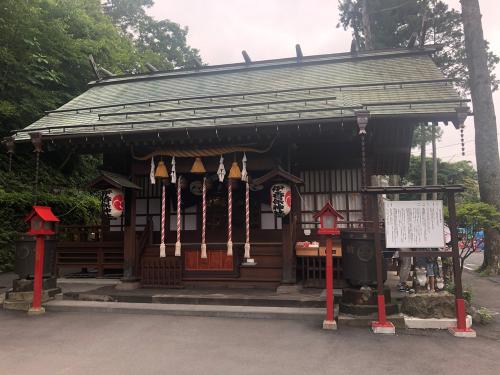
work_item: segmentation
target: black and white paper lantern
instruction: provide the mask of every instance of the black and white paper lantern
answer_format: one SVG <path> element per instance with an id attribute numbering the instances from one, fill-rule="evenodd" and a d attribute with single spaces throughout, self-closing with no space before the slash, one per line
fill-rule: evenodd
<path id="1" fill-rule="evenodd" d="M 102 208 L 104 213 L 108 218 L 113 219 L 121 217 L 123 213 L 125 204 L 124 201 L 124 196 L 122 191 L 118 189 L 113 188 L 104 192 L 102 198 Z"/>
<path id="2" fill-rule="evenodd" d="M 271 207 L 274 214 L 279 217 L 283 217 L 289 214 L 291 210 L 291 203 L 292 199 L 290 186 L 286 184 L 274 184 L 271 188 Z"/>

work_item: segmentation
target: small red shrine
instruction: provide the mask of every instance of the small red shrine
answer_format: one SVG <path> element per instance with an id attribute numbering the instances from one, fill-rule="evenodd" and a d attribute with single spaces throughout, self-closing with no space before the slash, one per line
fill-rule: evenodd
<path id="1" fill-rule="evenodd" d="M 338 219 L 344 219 L 342 215 L 335 210 L 330 202 L 327 202 L 322 209 L 312 217 L 316 220 L 320 219 L 319 229 L 318 227 L 317 233 L 321 235 L 340 235 L 340 230 L 337 225 Z"/>
<path id="2" fill-rule="evenodd" d="M 25 222 L 28 222 L 30 226 L 27 235 L 55 235 L 55 223 L 60 221 L 58 217 L 55 216 L 50 207 L 46 206 L 33 206 L 32 212 L 25 217 Z"/>

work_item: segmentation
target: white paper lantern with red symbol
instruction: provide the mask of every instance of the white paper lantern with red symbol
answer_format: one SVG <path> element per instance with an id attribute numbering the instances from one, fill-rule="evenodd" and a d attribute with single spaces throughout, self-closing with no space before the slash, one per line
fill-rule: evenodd
<path id="1" fill-rule="evenodd" d="M 103 195 L 102 205 L 104 213 L 111 219 L 121 217 L 123 213 L 125 204 L 124 201 L 124 195 L 122 191 L 118 189 L 113 188 L 106 191 Z"/>
<path id="2" fill-rule="evenodd" d="M 274 214 L 279 217 L 283 217 L 289 214 L 291 210 L 291 204 L 292 198 L 291 193 L 291 189 L 289 185 L 279 183 L 281 184 L 275 184 L 271 186 L 271 207 Z"/>

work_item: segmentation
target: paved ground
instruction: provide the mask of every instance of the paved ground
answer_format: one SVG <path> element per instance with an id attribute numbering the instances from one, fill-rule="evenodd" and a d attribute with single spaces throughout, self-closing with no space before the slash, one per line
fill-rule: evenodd
<path id="1" fill-rule="evenodd" d="M 29 317 L 25 313 L 0 310 L 0 374 L 14 375 L 35 372 L 39 375 L 78 374 L 100 373 L 125 375 L 130 374 L 274 374 L 360 374 L 451 374 L 455 375 L 469 373 L 485 375 L 500 373 L 500 315 L 496 316 L 495 322 L 487 326 L 476 326 L 478 339 L 456 339 L 446 332 L 399 330 L 397 336 L 381 336 L 372 334 L 368 329 L 342 326 L 337 332 L 322 331 L 319 322 L 188 317 L 156 315 L 117 314 L 49 313 L 39 317 Z M 469 270 L 464 270 L 464 284 L 472 287 L 474 302 L 500 313 L 500 278 L 484 278 Z M 472 268 L 481 263 L 479 256 L 475 256 L 467 263 Z"/>
<path id="2" fill-rule="evenodd" d="M 364 374 L 462 374 L 465 370 L 483 375 L 498 374 L 498 357 L 500 342 L 486 338 L 468 339 L 455 339 L 445 332 L 407 332 L 389 337 L 376 336 L 367 329 L 345 327 L 336 332 L 324 331 L 315 323 L 267 320 L 255 320 L 107 314 L 56 313 L 35 318 L 19 313 L 1 311 L 0 316 L 2 326 L 0 337 L 0 374 L 27 374 L 35 371 L 38 375 L 77 374 L 209 374 Z"/>
<path id="3" fill-rule="evenodd" d="M 472 289 L 473 303 L 477 305 L 487 307 L 493 315 L 494 322 L 485 326 L 477 326 L 476 329 L 479 335 L 483 337 L 488 337 L 500 341 L 500 276 L 490 277 L 481 277 L 475 271 L 482 263 L 483 257 L 482 253 L 477 253 L 468 258 L 465 264 L 462 280 L 463 279 L 464 288 Z"/>

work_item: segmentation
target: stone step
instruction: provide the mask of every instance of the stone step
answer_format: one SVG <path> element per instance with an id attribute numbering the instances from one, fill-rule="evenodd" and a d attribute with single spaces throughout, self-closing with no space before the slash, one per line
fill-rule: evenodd
<path id="1" fill-rule="evenodd" d="M 321 324 L 325 317 L 325 308 L 319 308 L 270 307 L 254 306 L 238 306 L 216 305 L 180 304 L 144 303 L 112 302 L 82 301 L 55 300 L 49 302 L 45 305 L 46 311 L 55 312 L 85 312 L 108 313 L 151 314 L 182 316 L 194 316 L 236 318 L 267 319 L 303 320 L 316 321 Z"/>
<path id="2" fill-rule="evenodd" d="M 33 298 L 33 292 L 31 291 L 26 291 L 22 292 L 9 292 L 6 297 L 7 300 L 14 301 L 27 301 L 31 302 Z M 42 300 L 48 300 L 53 297 L 57 294 L 61 292 L 61 288 L 56 288 L 52 289 L 42 290 Z"/>
<path id="3" fill-rule="evenodd" d="M 30 307 L 32 301 L 6 300 L 3 303 L 3 308 L 9 310 L 13 310 L 28 311 Z"/>
<path id="4" fill-rule="evenodd" d="M 274 297 L 244 296 L 218 295 L 176 295 L 128 293 L 122 291 L 115 293 L 69 292 L 63 294 L 63 300 L 95 301 L 98 302 L 116 302 L 139 303 L 172 304 L 201 305 L 245 306 L 280 307 L 311 308 L 322 308 L 326 307 L 324 299 L 302 297 L 292 298 L 281 295 Z"/>
<path id="5" fill-rule="evenodd" d="M 377 314 L 373 314 L 369 315 L 361 316 L 346 314 L 341 312 L 338 318 L 338 322 L 339 326 L 365 327 L 371 327 L 371 323 L 377 320 Z M 395 328 L 405 329 L 405 317 L 401 314 L 395 314 L 393 315 L 388 315 L 386 319 L 394 324 Z"/>

